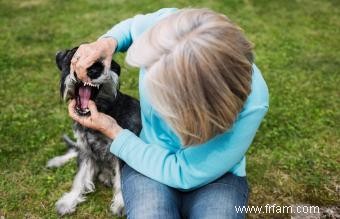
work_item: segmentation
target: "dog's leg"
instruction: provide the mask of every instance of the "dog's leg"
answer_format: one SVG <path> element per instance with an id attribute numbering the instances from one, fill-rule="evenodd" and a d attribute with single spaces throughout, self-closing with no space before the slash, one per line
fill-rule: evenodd
<path id="1" fill-rule="evenodd" d="M 68 162 L 72 159 L 78 156 L 78 153 L 76 149 L 69 149 L 66 154 L 59 156 L 57 156 L 51 159 L 47 162 L 46 167 L 50 168 L 54 168 L 62 166 Z"/>
<path id="2" fill-rule="evenodd" d="M 86 160 L 82 160 L 79 166 L 79 169 L 74 179 L 72 188 L 70 192 L 66 193 L 60 198 L 56 204 L 56 208 L 58 213 L 61 215 L 63 215 L 74 212 L 76 207 L 78 203 L 85 201 L 85 197 L 83 195 L 90 192 L 93 192 L 95 187 L 94 188 L 93 179 L 96 171 L 96 167 L 94 161 L 90 159 L 84 159 Z"/>
<path id="3" fill-rule="evenodd" d="M 54 168 L 59 167 L 64 165 L 68 162 L 73 158 L 78 156 L 78 154 L 77 149 L 76 151 L 77 146 L 76 142 L 72 141 L 65 133 L 62 137 L 62 138 L 65 143 L 69 148 L 69 149 L 66 153 L 66 154 L 59 156 L 57 156 L 49 160 L 46 165 L 47 168 Z"/>
<path id="4" fill-rule="evenodd" d="M 62 138 L 66 145 L 70 148 L 77 148 L 77 146 L 76 142 L 72 141 L 74 140 L 71 140 L 70 136 L 69 138 L 68 135 L 64 134 L 62 137 Z"/>
<path id="5" fill-rule="evenodd" d="M 115 167 L 115 173 L 113 191 L 113 197 L 112 202 L 110 207 L 113 214 L 118 216 L 122 216 L 125 214 L 124 209 L 124 203 L 122 195 L 121 187 L 121 183 L 120 166 L 119 161 L 117 161 Z"/>

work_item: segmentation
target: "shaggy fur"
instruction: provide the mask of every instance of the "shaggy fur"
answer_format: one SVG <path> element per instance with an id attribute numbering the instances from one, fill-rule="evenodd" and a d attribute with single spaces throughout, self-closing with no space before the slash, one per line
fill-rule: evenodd
<path id="1" fill-rule="evenodd" d="M 113 186 L 114 194 L 112 201 L 111 208 L 112 214 L 120 216 L 123 214 L 124 205 L 121 192 L 120 179 L 120 164 L 119 159 L 112 154 L 109 150 L 112 140 L 111 140 L 99 132 L 82 126 L 75 122 L 73 126 L 74 134 L 76 138 L 76 143 L 66 136 L 63 137 L 65 142 L 70 148 L 66 154 L 54 158 L 48 161 L 47 167 L 59 167 L 66 163 L 72 158 L 77 157 L 78 161 L 78 170 L 73 182 L 72 188 L 70 192 L 66 193 L 57 201 L 56 206 L 57 212 L 61 215 L 68 214 L 74 212 L 77 205 L 85 200 L 84 194 L 95 191 L 94 181 L 96 177 L 107 186 Z M 112 61 L 110 70 L 106 72 L 101 62 L 94 63 L 88 70 L 88 75 L 91 79 L 91 98 L 96 104 L 99 112 L 107 114 L 116 119 L 118 123 L 122 128 L 130 130 L 138 135 L 141 129 L 140 108 L 139 101 L 119 91 L 118 77 L 120 73 L 120 67 L 116 62 Z M 56 63 L 61 72 L 60 93 L 65 100 L 75 98 L 79 98 L 78 90 L 80 86 L 87 86 L 78 79 L 75 74 L 70 72 L 70 62 L 77 48 L 56 53 Z M 89 110 L 77 109 L 78 114 L 86 116 L 90 113 Z"/>

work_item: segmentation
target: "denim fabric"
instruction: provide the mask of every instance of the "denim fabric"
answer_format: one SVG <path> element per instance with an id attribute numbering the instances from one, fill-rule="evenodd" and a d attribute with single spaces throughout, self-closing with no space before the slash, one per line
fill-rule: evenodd
<path id="1" fill-rule="evenodd" d="M 185 192 L 175 189 L 144 176 L 125 164 L 122 168 L 122 189 L 125 206 L 128 219 L 177 219 L 181 218 L 204 219 L 224 219 L 228 218 L 232 219 L 245 218 L 245 214 L 236 213 L 235 206 L 243 206 L 247 205 L 248 197 L 248 186 L 246 177 L 241 177 L 228 173 L 213 182 L 192 191 Z"/>

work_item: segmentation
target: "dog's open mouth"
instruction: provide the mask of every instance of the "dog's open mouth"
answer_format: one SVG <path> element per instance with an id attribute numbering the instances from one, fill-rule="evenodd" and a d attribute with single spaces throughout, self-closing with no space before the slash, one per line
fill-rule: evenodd
<path id="1" fill-rule="evenodd" d="M 89 102 L 90 100 L 94 100 L 97 95 L 100 88 L 100 86 L 89 83 L 86 83 L 80 82 L 76 85 L 75 92 L 76 106 L 76 110 L 79 115 L 84 116 L 90 115 L 90 111 L 88 107 Z"/>

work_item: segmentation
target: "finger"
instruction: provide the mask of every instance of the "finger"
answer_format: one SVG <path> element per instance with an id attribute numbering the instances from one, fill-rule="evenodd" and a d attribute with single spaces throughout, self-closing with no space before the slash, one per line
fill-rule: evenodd
<path id="1" fill-rule="evenodd" d="M 75 64 L 74 62 L 75 69 L 75 73 L 76 71 L 77 76 L 81 81 L 85 82 L 89 82 L 87 74 L 87 68 L 89 67 L 88 64 L 83 61 L 86 57 L 81 57 Z"/>
<path id="2" fill-rule="evenodd" d="M 77 55 L 78 56 L 74 55 L 71 60 L 71 63 L 75 63 L 81 58 L 79 57 L 81 56 Z"/>
<path id="3" fill-rule="evenodd" d="M 76 101 L 73 99 L 72 99 L 69 104 L 68 107 L 69 116 L 73 119 L 77 121 L 79 120 L 79 116 L 76 114 L 75 109 Z"/>
<path id="4" fill-rule="evenodd" d="M 96 118 L 98 115 L 98 111 L 94 101 L 90 100 L 88 104 L 88 107 L 91 113 L 91 117 L 94 118 Z"/>
<path id="5" fill-rule="evenodd" d="M 70 74 L 74 74 L 75 70 L 75 65 L 77 60 L 78 62 L 78 60 L 73 58 L 71 59 L 70 68 Z"/>
<path id="6" fill-rule="evenodd" d="M 81 116 L 78 115 L 75 110 L 76 101 L 75 100 L 71 100 L 71 101 L 68 106 L 69 116 L 75 121 L 79 123 L 84 126 L 89 127 L 92 123 L 90 118 L 89 117 Z"/>
<path id="7" fill-rule="evenodd" d="M 98 57 L 96 53 L 95 53 L 82 57 L 79 61 L 79 65 L 81 65 L 86 69 L 92 65 L 98 60 Z"/>
<path id="8" fill-rule="evenodd" d="M 70 74 L 74 74 L 74 64 L 72 62 L 70 65 Z"/>
<path id="9" fill-rule="evenodd" d="M 75 68 L 75 64 L 72 64 L 71 62 L 70 68 L 70 72 L 68 73 L 72 76 L 71 77 L 76 79 L 78 76 L 76 75 Z"/>
<path id="10" fill-rule="evenodd" d="M 87 74 L 87 70 L 96 60 L 96 59 L 93 55 L 89 55 L 89 56 L 84 57 L 79 60 L 76 64 L 76 70 L 77 74 L 79 73 L 81 78 L 80 79 L 85 82 L 89 82 L 91 81 Z"/>
<path id="11" fill-rule="evenodd" d="M 72 106 L 72 109 L 74 109 L 76 105 L 76 100 L 75 99 L 71 99 L 71 100 L 68 105 L 69 110 Z"/>
<path id="12" fill-rule="evenodd" d="M 111 57 L 104 59 L 103 62 L 102 62 L 105 68 L 105 70 L 109 70 L 111 66 L 111 63 L 112 57 Z"/>
<path id="13" fill-rule="evenodd" d="M 84 52 L 84 48 L 83 45 L 80 45 L 79 47 L 73 55 L 72 60 L 71 58 L 71 63 L 74 63 L 78 61 L 80 57 L 84 56 L 82 55 L 87 53 Z"/>
<path id="14" fill-rule="evenodd" d="M 69 114 L 72 119 L 82 124 L 83 124 L 84 120 L 85 119 L 77 114 L 75 109 L 76 101 L 74 99 L 69 103 L 68 108 Z"/>

